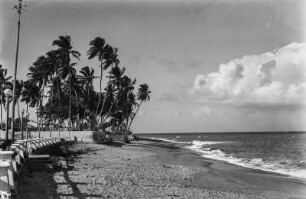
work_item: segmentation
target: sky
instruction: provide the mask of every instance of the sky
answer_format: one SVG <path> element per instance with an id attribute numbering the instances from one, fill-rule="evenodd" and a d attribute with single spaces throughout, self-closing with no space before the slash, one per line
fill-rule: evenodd
<path id="1" fill-rule="evenodd" d="M 132 126 L 133 133 L 187 132 L 225 132 L 258 131 L 287 131 L 306 130 L 305 120 L 306 74 L 306 41 L 305 0 L 192 0 L 188 1 L 178 0 L 60 0 L 23 0 L 27 7 L 22 13 L 21 24 L 20 50 L 17 74 L 17 79 L 26 79 L 27 70 L 37 57 L 54 48 L 51 43 L 61 35 L 71 35 L 73 48 L 78 50 L 82 55 L 77 68 L 88 65 L 99 71 L 99 63 L 95 60 L 88 61 L 86 55 L 91 40 L 98 36 L 103 38 L 112 46 L 117 47 L 121 66 L 127 67 L 126 73 L 131 77 L 136 77 L 138 85 L 147 82 L 152 92 L 150 101 L 143 104 Z M 0 0 L 0 62 L 12 76 L 16 47 L 17 14 L 12 8 L 18 0 Z M 94 84 L 98 90 L 98 79 Z"/>

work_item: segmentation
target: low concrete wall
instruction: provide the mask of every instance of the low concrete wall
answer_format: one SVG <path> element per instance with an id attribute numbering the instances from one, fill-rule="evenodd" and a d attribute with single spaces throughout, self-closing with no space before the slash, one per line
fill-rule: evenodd
<path id="1" fill-rule="evenodd" d="M 11 145 L 7 151 L 0 151 L 0 198 L 12 198 L 12 193 L 17 194 L 18 192 L 18 184 L 22 182 L 22 177 L 24 173 L 29 171 L 27 165 L 30 155 L 36 152 L 40 152 L 48 150 L 51 150 L 65 142 L 69 142 L 74 141 L 73 137 L 60 138 L 56 137 L 48 138 L 26 140 L 20 140 L 15 143 Z"/>
<path id="2" fill-rule="evenodd" d="M 83 142 L 93 142 L 91 141 L 98 142 L 103 142 L 103 139 L 106 138 L 106 134 L 100 131 L 39 131 L 41 132 L 35 131 L 30 131 L 28 137 L 29 135 L 29 139 L 35 138 L 54 137 L 68 137 L 72 136 L 73 137 L 77 137 L 77 140 Z M 113 135 L 111 136 L 114 140 L 119 141 L 119 140 L 122 141 L 123 139 L 123 135 Z M 15 132 L 15 139 L 17 140 L 21 140 L 21 133 L 19 132 Z M 24 132 L 24 139 L 26 139 L 26 132 Z M 9 137 L 11 137 L 11 132 L 9 132 Z M 6 132 L 2 133 L 3 134 Z"/>
<path id="3" fill-rule="evenodd" d="M 34 132 L 30 132 L 29 135 L 30 138 L 38 138 L 40 134 L 40 136 L 41 138 L 46 137 L 76 137 L 78 141 L 85 142 L 91 142 L 93 141 L 99 143 L 103 142 L 104 138 L 106 138 L 106 134 L 101 131 L 50 131 L 41 131 L 40 133 L 36 131 Z"/>
<path id="4" fill-rule="evenodd" d="M 40 132 L 37 131 L 33 132 L 29 132 L 29 137 L 32 138 L 38 138 L 40 134 L 40 137 L 64 137 L 73 136 L 77 137 L 78 141 L 93 141 L 93 132 L 95 131 L 42 131 Z"/>

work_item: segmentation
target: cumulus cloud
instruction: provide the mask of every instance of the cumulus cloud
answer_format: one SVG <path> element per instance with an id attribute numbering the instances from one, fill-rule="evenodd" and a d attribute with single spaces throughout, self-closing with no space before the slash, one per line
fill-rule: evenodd
<path id="1" fill-rule="evenodd" d="M 306 89 L 306 43 L 292 43 L 273 52 L 269 52 L 258 55 L 248 55 L 238 59 L 232 60 L 225 64 L 221 64 L 217 72 L 206 74 L 198 74 L 195 79 L 193 85 L 193 94 L 197 101 L 206 102 L 215 102 L 240 105 L 250 104 L 261 105 L 305 105 Z"/>

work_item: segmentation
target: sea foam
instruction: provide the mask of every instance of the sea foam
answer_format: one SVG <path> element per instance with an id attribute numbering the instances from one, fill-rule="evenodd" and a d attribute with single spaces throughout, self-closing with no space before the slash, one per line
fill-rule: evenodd
<path id="1" fill-rule="evenodd" d="M 287 175 L 294 177 L 302 178 L 306 178 L 306 170 L 298 168 L 289 168 L 288 164 L 285 161 L 273 162 L 266 161 L 261 158 L 239 158 L 234 156 L 236 155 L 232 154 L 227 154 L 223 151 L 220 149 L 212 148 L 211 146 L 215 144 L 224 144 L 227 142 L 214 142 L 202 141 L 194 140 L 196 141 L 192 141 L 192 144 L 186 147 L 200 154 L 202 157 L 207 158 L 219 160 L 227 162 L 233 164 L 248 168 L 256 169 L 264 171 L 272 172 Z"/>

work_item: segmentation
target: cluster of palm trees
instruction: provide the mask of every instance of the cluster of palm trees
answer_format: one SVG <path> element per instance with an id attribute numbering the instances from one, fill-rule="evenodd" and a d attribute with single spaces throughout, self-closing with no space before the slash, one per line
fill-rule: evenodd
<path id="1" fill-rule="evenodd" d="M 150 99 L 150 91 L 147 84 L 140 84 L 138 91 L 135 91 L 136 79 L 132 79 L 125 74 L 125 68 L 119 66 L 118 49 L 106 44 L 105 39 L 98 37 L 90 41 L 87 53 L 88 59 L 98 59 L 100 74 L 96 77 L 94 69 L 88 66 L 82 67 L 77 73 L 76 66 L 80 60 L 81 54 L 73 48 L 70 36 L 60 36 L 51 43 L 56 48 L 37 58 L 29 68 L 26 81 L 16 80 L 16 105 L 20 102 L 26 103 L 27 111 L 29 107 L 35 107 L 37 115 L 36 122 L 39 130 L 55 130 L 59 128 L 68 128 L 71 130 L 94 130 L 110 128 L 113 132 L 125 134 L 130 131 L 131 125 L 142 103 Z M 1 97 L 0 101 L 2 110 L 2 106 L 5 102 L 2 92 L 6 84 L 11 84 L 6 70 L 0 68 Z M 93 83 L 95 78 L 99 78 L 99 91 L 95 91 Z"/>

